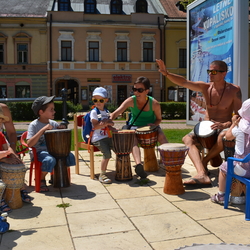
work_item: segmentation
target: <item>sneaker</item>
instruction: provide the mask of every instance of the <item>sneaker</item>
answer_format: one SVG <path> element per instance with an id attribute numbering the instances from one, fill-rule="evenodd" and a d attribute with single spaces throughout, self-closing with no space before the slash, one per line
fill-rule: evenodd
<path id="1" fill-rule="evenodd" d="M 224 193 L 223 195 L 218 193 L 212 196 L 211 197 L 211 201 L 218 204 L 224 204 L 224 195 L 225 197 Z"/>
<path id="2" fill-rule="evenodd" d="M 145 172 L 142 164 L 137 164 L 135 167 L 135 171 L 137 175 L 144 179 L 145 178 L 147 177 L 147 173 Z"/>
<path id="3" fill-rule="evenodd" d="M 111 179 L 110 179 L 104 174 L 103 174 L 99 176 L 99 181 L 102 183 L 107 184 L 111 184 L 112 183 Z"/>

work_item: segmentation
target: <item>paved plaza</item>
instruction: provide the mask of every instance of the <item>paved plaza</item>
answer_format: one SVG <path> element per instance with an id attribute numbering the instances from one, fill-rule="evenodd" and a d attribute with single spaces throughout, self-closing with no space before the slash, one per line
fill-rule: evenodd
<path id="1" fill-rule="evenodd" d="M 107 175 L 112 179 L 113 183 L 109 185 L 103 185 L 97 180 L 90 179 L 89 160 L 89 154 L 85 151 L 81 151 L 80 166 L 80 175 L 75 174 L 75 168 L 71 167 L 71 186 L 67 188 L 54 188 L 50 185 L 50 192 L 44 193 L 34 193 L 34 185 L 27 188 L 33 198 L 32 204 L 24 203 L 22 208 L 14 210 L 9 215 L 10 231 L 2 235 L 1 250 L 13 249 L 18 250 L 28 249 L 71 250 L 129 250 L 153 249 L 158 250 L 172 250 L 195 244 L 218 244 L 222 243 L 249 244 L 249 234 L 250 222 L 245 221 L 244 205 L 234 205 L 225 210 L 222 206 L 212 203 L 208 198 L 217 191 L 218 175 L 218 168 L 209 167 L 212 183 L 211 187 L 185 189 L 185 193 L 181 195 L 168 195 L 163 192 L 166 172 L 164 166 L 160 164 L 159 170 L 155 172 L 148 172 L 150 181 L 146 184 L 141 183 L 132 168 L 133 180 L 125 182 L 119 182 L 115 180 L 116 169 L 115 164 L 116 155 L 113 154 L 108 167 Z M 187 178 L 195 174 L 195 168 L 187 156 L 182 167 L 182 178 Z M 100 171 L 100 163 L 102 156 L 96 151 L 95 156 L 95 173 L 97 178 Z M 28 154 L 24 158 L 24 162 L 28 168 L 30 163 Z M 29 169 L 26 173 L 26 183 L 28 183 Z M 131 157 L 131 166 L 135 165 Z M 159 155 L 156 150 L 156 155 L 159 160 Z"/>

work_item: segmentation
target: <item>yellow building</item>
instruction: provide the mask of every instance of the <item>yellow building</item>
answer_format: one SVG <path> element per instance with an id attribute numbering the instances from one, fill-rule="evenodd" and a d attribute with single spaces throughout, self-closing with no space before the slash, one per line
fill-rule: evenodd
<path id="1" fill-rule="evenodd" d="M 70 0 L 65 5 L 65 1 L 57 1 L 48 12 L 48 34 L 52 34 L 48 38 L 48 45 L 50 49 L 48 52 L 48 88 L 52 94 L 59 95 L 62 88 L 68 89 L 68 99 L 75 103 L 80 103 L 87 108 L 91 102 L 91 97 L 94 87 L 101 86 L 107 88 L 111 102 L 119 105 L 129 96 L 133 94 L 131 90 L 136 78 L 140 76 L 145 76 L 149 78 L 151 82 L 151 90 L 154 97 L 159 100 L 162 100 L 162 89 L 164 89 L 161 75 L 158 70 L 154 59 L 162 57 L 163 38 L 164 10 L 158 0 L 152 1 L 140 0 L 120 1 L 91 1 L 85 0 L 80 3 L 76 0 Z"/>
<path id="2" fill-rule="evenodd" d="M 41 5 L 40 8 L 35 8 L 34 1 L 32 0 L 22 1 L 11 0 L 7 1 L 1 1 L 0 18 L 0 98 L 23 98 L 39 96 L 42 93 L 47 93 L 47 17 L 47 9 L 49 2 L 45 0 Z"/>

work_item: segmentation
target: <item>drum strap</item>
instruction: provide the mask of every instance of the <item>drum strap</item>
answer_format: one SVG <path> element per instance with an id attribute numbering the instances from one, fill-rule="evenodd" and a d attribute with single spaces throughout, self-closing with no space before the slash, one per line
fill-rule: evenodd
<path id="1" fill-rule="evenodd" d="M 143 110 L 147 104 L 149 100 L 149 99 L 148 97 L 146 102 L 136 117 L 133 122 L 129 125 L 127 129 L 130 129 L 133 125 L 137 119 L 140 115 Z"/>

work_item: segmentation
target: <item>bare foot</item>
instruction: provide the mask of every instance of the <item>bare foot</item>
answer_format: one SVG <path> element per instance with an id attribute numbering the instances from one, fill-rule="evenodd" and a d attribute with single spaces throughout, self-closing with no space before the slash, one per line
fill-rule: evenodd
<path id="1" fill-rule="evenodd" d="M 211 181 L 209 177 L 206 175 L 202 175 L 204 176 L 195 176 L 189 179 L 184 181 L 183 184 L 186 185 L 211 185 Z"/>

